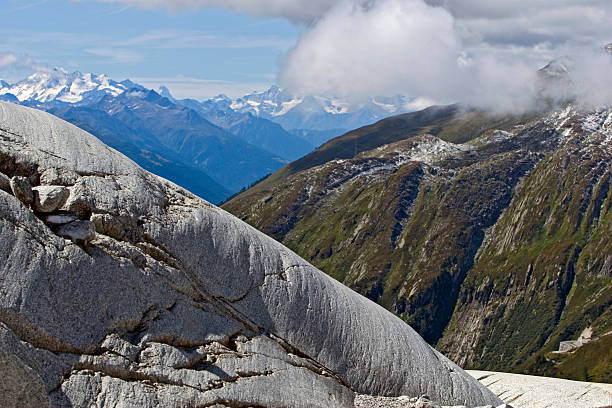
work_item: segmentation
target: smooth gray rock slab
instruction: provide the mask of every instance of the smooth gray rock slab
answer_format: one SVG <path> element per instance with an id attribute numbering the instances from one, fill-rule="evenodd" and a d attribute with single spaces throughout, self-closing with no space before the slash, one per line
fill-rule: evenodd
<path id="1" fill-rule="evenodd" d="M 61 210 L 71 210 L 81 219 L 64 225 L 49 224 L 49 218 L 21 204 L 17 198 L 0 190 L 0 269 L 0 345 L 37 372 L 47 388 L 52 407 L 130 407 L 263 406 L 271 408 L 353 408 L 354 392 L 376 395 L 428 395 L 444 405 L 499 405 L 501 400 L 458 367 L 426 344 L 414 330 L 389 312 L 322 273 L 288 249 L 238 219 L 169 182 L 152 175 L 89 134 L 44 112 L 0 102 L 0 152 L 26 168 L 35 170 L 42 184 L 58 181 L 51 175 L 74 173 L 77 179 L 70 180 L 70 196 Z M 68 243 L 63 235 L 82 245 Z"/>
<path id="2" fill-rule="evenodd" d="M 20 201 L 26 204 L 32 204 L 34 200 L 34 196 L 31 184 L 28 178 L 20 176 L 15 176 L 10 180 L 10 184 L 12 192 Z"/>
<path id="3" fill-rule="evenodd" d="M 33 206 L 36 211 L 44 213 L 50 213 L 55 211 L 65 204 L 71 192 L 66 187 L 60 186 L 37 186 L 32 189 L 34 195 Z"/>
<path id="4" fill-rule="evenodd" d="M 495 372 L 471 370 L 467 372 L 477 379 L 515 408 L 545 408 L 549 407 L 562 408 L 572 408 L 577 407 L 596 408 L 612 406 L 612 384 L 604 384 L 583 382 L 554 378 Z"/>
<path id="5" fill-rule="evenodd" d="M 92 222 L 87 220 L 77 220 L 61 226 L 58 231 L 58 235 L 62 237 L 67 238 L 78 244 L 82 244 L 86 245 L 96 238 L 96 231 L 94 226 Z"/>

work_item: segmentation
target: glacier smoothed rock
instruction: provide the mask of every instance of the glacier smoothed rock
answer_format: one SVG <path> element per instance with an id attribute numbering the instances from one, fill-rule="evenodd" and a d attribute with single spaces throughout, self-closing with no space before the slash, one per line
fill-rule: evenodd
<path id="1" fill-rule="evenodd" d="M 586 407 L 607 407 L 612 406 L 612 384 L 607 384 L 576 381 L 554 378 L 507 373 L 471 370 L 469 373 L 506 401 L 516 408 L 544 408 L 548 407 L 563 408 Z"/>
<path id="2" fill-rule="evenodd" d="M 423 341 L 409 326 L 382 308 L 323 274 L 291 251 L 222 210 L 145 171 L 92 136 L 46 113 L 0 102 L 0 153 L 11 161 L 0 168 L 7 176 L 56 183 L 62 174 L 71 194 L 56 214 L 46 215 L 35 212 L 12 194 L 0 191 L 0 347 L 38 374 L 45 385 L 52 406 L 182 407 L 187 406 L 353 407 L 354 391 L 375 395 L 427 395 L 444 404 L 473 406 L 502 403 L 495 395 Z M 52 215 L 76 217 L 81 226 L 96 230 L 95 239 L 73 242 L 62 237 L 61 226 L 48 221 Z"/>

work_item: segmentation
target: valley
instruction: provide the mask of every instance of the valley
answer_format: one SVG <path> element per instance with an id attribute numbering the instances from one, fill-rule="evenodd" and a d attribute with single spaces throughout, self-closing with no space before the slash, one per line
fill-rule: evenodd
<path id="1" fill-rule="evenodd" d="M 572 370 L 574 355 L 547 357 L 562 341 L 574 339 L 590 324 L 602 335 L 610 329 L 611 284 L 608 268 L 610 249 L 606 238 L 610 231 L 611 122 L 609 111 L 582 112 L 570 106 L 558 110 L 525 116 L 496 116 L 454 107 L 434 108 L 424 112 L 389 118 L 329 142 L 311 154 L 286 167 L 224 205 L 227 210 L 291 248 L 319 268 L 403 318 L 429 342 L 467 368 L 562 376 L 576 380 L 610 381 L 610 359 L 602 337 L 602 354 L 588 353 L 588 371 Z"/>

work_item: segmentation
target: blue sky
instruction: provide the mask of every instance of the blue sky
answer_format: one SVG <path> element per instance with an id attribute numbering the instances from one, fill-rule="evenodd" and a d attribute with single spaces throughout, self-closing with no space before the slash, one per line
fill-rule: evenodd
<path id="1" fill-rule="evenodd" d="M 0 53 L 10 53 L 33 59 L 37 64 L 108 75 L 117 80 L 129 78 L 151 88 L 165 83 L 177 96 L 203 98 L 223 92 L 235 96 L 255 90 L 262 90 L 275 82 L 280 63 L 289 49 L 295 45 L 300 29 L 287 21 L 279 18 L 258 18 L 219 9 L 204 8 L 170 11 L 165 8 L 145 9 L 119 3 L 81 2 L 62 0 L 43 1 L 39 0 L 1 0 L 2 22 L 0 29 Z M 10 82 L 20 79 L 33 72 L 25 67 L 0 67 L 0 77 Z"/>

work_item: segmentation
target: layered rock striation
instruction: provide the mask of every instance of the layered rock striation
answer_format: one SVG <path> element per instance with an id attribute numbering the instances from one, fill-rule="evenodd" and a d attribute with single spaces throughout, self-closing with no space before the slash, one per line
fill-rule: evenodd
<path id="1" fill-rule="evenodd" d="M 353 407 L 354 392 L 377 395 L 428 395 L 440 403 L 469 405 L 500 404 L 499 399 L 449 360 L 426 344 L 410 327 L 379 306 L 333 280 L 278 243 L 220 209 L 209 204 L 173 184 L 148 173 L 89 134 L 46 113 L 0 102 L 0 363 L 0 383 L 10 388 L 0 396 L 1 406 L 18 406 L 24 387 L 32 390 L 32 404 L 56 407 L 120 406 L 125 407 L 244 407 Z"/>

